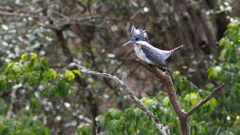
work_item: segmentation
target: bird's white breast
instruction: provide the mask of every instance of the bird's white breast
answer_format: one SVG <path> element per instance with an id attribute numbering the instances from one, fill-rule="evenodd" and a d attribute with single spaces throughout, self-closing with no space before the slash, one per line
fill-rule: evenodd
<path id="1" fill-rule="evenodd" d="M 143 61 L 147 62 L 149 64 L 153 64 L 154 66 L 154 63 L 146 57 L 146 56 L 143 52 L 140 46 L 134 45 L 135 55 L 136 53 L 137 57 Z"/>

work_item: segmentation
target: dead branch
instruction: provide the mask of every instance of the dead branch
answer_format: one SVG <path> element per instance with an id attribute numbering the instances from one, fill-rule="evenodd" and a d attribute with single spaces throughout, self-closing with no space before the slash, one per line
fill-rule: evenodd
<path id="1" fill-rule="evenodd" d="M 177 95 L 171 77 L 167 71 L 163 71 L 154 66 L 152 66 L 141 60 L 137 58 L 136 61 L 142 66 L 151 72 L 160 80 L 165 83 L 165 84 L 167 88 L 167 92 L 171 103 L 173 107 L 175 112 L 177 115 L 179 119 L 179 122 L 181 135 L 187 135 L 189 134 L 187 128 L 187 121 L 188 117 L 200 107 L 212 98 L 224 85 L 225 84 L 222 84 L 215 89 L 212 93 L 203 100 L 201 101 L 186 113 L 181 107 L 177 98 Z"/>
<path id="2" fill-rule="evenodd" d="M 200 107 L 212 98 L 224 85 L 223 83 L 219 86 L 210 94 L 203 100 L 201 101 L 192 108 L 187 112 L 184 111 L 181 107 L 178 100 L 176 92 L 174 87 L 173 82 L 171 77 L 167 71 L 163 71 L 156 67 L 148 64 L 141 60 L 137 58 L 136 61 L 142 66 L 151 72 L 160 80 L 165 83 L 167 90 L 168 95 L 173 108 L 179 119 L 179 122 L 181 135 L 187 135 L 189 134 L 187 128 L 187 121 L 188 117 Z M 115 76 L 111 75 L 111 74 L 95 72 L 85 68 L 78 64 L 75 64 L 81 72 L 87 73 L 112 79 L 118 83 L 122 88 L 131 98 L 138 106 L 152 121 L 163 135 L 170 135 L 170 130 L 169 132 L 168 126 L 164 126 L 164 125 L 160 123 L 159 119 L 152 114 L 141 101 L 137 98 L 132 90 L 128 87 L 126 83 L 127 79 L 127 75 L 123 76 L 122 80 L 121 80 Z"/>
<path id="3" fill-rule="evenodd" d="M 75 63 L 75 65 L 78 69 L 80 71 L 86 73 L 95 75 L 104 77 L 109 78 L 117 82 L 121 87 L 131 98 L 143 112 L 147 115 L 148 115 L 149 119 L 153 120 L 152 121 L 158 129 L 163 135 L 170 135 L 170 129 L 169 131 L 168 126 L 164 126 L 164 125 L 160 123 L 159 119 L 155 116 L 154 116 L 152 112 L 150 112 L 144 104 L 137 98 L 132 90 L 128 87 L 126 83 L 127 79 L 127 75 L 124 75 L 121 81 L 118 77 L 117 77 L 110 74 L 105 73 L 101 73 L 89 70 L 79 64 Z"/>

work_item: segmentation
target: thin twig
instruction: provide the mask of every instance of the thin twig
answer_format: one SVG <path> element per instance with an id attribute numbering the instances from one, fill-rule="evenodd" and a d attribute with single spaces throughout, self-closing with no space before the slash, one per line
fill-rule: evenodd
<path id="1" fill-rule="evenodd" d="M 70 20 L 69 17 L 68 17 L 61 13 L 54 10 L 49 10 L 52 12 L 66 19 L 66 20 Z"/>
<path id="2" fill-rule="evenodd" d="M 44 19 L 47 17 L 38 15 L 27 14 L 12 12 L 14 13 L 10 12 L 0 11 L 0 14 L 2 15 L 15 16 L 24 17 L 28 17 L 37 18 Z"/>
<path id="3" fill-rule="evenodd" d="M 132 90 L 128 87 L 126 83 L 127 79 L 127 75 L 125 74 L 121 80 L 115 76 L 111 75 L 111 74 L 95 72 L 96 71 L 92 71 L 76 63 L 75 62 L 75 66 L 79 69 L 78 70 L 85 73 L 91 74 L 108 78 L 112 79 L 118 83 L 121 87 L 131 98 L 138 106 L 152 121 L 158 129 L 163 135 L 170 135 L 170 129 L 169 131 L 168 126 L 164 126 L 164 125 L 160 123 L 159 119 L 155 116 L 154 116 L 152 112 L 150 112 L 144 104 L 137 98 Z"/>
<path id="4" fill-rule="evenodd" d="M 220 131 L 221 127 L 222 126 L 220 126 L 215 134 L 216 135 L 218 135 Z"/>
<path id="5" fill-rule="evenodd" d="M 220 91 L 220 89 L 225 85 L 223 84 L 220 85 L 216 88 L 215 88 L 213 92 L 207 96 L 204 100 L 201 101 L 197 104 L 191 109 L 186 113 L 187 117 L 189 116 L 194 112 L 200 107 L 208 101 L 219 91 Z"/>

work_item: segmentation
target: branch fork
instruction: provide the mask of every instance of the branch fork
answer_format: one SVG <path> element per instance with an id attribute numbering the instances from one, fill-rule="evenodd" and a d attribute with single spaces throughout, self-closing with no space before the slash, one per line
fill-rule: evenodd
<path id="1" fill-rule="evenodd" d="M 214 89 L 214 91 L 210 94 L 203 100 L 198 103 L 192 108 L 189 111 L 185 112 L 181 107 L 177 98 L 176 90 L 175 89 L 171 77 L 167 71 L 163 71 L 159 69 L 154 66 L 152 66 L 143 61 L 138 58 L 135 60 L 142 66 L 151 72 L 160 80 L 165 83 L 165 84 L 167 88 L 167 93 L 169 97 L 171 103 L 173 107 L 175 112 L 177 115 L 179 119 L 179 123 L 180 127 L 181 135 L 187 135 L 189 134 L 187 128 L 187 120 L 189 116 L 193 113 L 200 107 L 212 98 L 216 93 L 220 91 L 220 89 L 225 85 L 223 84 L 219 85 L 218 87 Z"/>
<path id="2" fill-rule="evenodd" d="M 113 80 L 119 84 L 123 90 L 123 91 L 127 93 L 137 106 L 151 119 L 153 123 L 157 128 L 163 135 L 170 135 L 170 131 L 168 127 L 169 126 L 163 126 L 165 125 L 161 124 L 159 119 L 155 116 L 154 116 L 152 112 L 148 110 L 146 106 L 138 99 L 133 91 L 128 87 L 126 83 L 127 79 L 127 74 L 123 75 L 122 80 L 121 80 L 117 77 L 110 74 L 105 73 L 101 73 L 89 70 L 79 64 L 75 63 L 75 65 L 78 69 L 80 71 L 86 73 L 95 75 L 104 77 L 109 78 Z"/>
<path id="3" fill-rule="evenodd" d="M 172 79 L 167 70 L 165 71 L 161 70 L 158 68 L 154 66 L 150 65 L 143 61 L 138 58 L 136 60 L 138 63 L 149 71 L 153 73 L 158 79 L 165 83 L 167 89 L 167 93 L 174 110 L 177 115 L 179 119 L 179 122 L 181 135 L 187 135 L 189 134 L 187 128 L 187 120 L 189 116 L 193 113 L 200 107 L 212 98 L 216 93 L 220 91 L 220 90 L 224 85 L 223 83 L 219 86 L 210 94 L 203 100 L 198 103 L 192 108 L 189 111 L 185 112 L 181 107 L 179 103 Z M 121 87 L 130 97 L 138 106 L 152 121 L 160 132 L 164 135 L 170 135 L 170 131 L 168 127 L 161 124 L 159 119 L 150 112 L 144 104 L 138 99 L 133 91 L 128 87 L 126 83 L 127 81 L 127 74 L 124 74 L 121 81 L 118 77 L 105 73 L 101 73 L 89 70 L 79 64 L 75 63 L 75 65 L 78 69 L 80 71 L 86 73 L 104 77 L 109 78 L 113 80 L 118 83 Z"/>

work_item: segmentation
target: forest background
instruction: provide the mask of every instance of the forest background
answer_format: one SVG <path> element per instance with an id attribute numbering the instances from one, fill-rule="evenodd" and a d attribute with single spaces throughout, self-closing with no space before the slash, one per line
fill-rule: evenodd
<path id="1" fill-rule="evenodd" d="M 168 126 L 172 134 L 180 134 L 177 117 L 169 101 L 164 84 L 148 71 L 135 62 L 135 56 L 132 47 L 121 47 L 124 43 L 130 39 L 130 29 L 132 25 L 146 29 L 151 44 L 158 48 L 168 50 L 178 46 L 184 44 L 184 49 L 171 56 L 167 61 L 169 72 L 172 76 L 181 106 L 187 110 L 207 96 L 216 87 L 221 83 L 225 83 L 224 88 L 206 104 L 197 110 L 189 119 L 189 133 L 194 134 L 214 134 L 227 135 L 240 133 L 240 29 L 240 0 L 181 0 L 177 1 L 161 0 L 117 0 L 24 0 L 0 0 L 0 7 L 0 134 L 112 134 L 157 134 L 158 130 L 147 117 L 120 88 L 117 83 L 109 79 L 79 72 L 72 63 L 76 62 L 93 71 L 108 73 L 120 77 L 128 73 L 128 85 L 142 102 L 156 115 L 163 124 Z"/>

